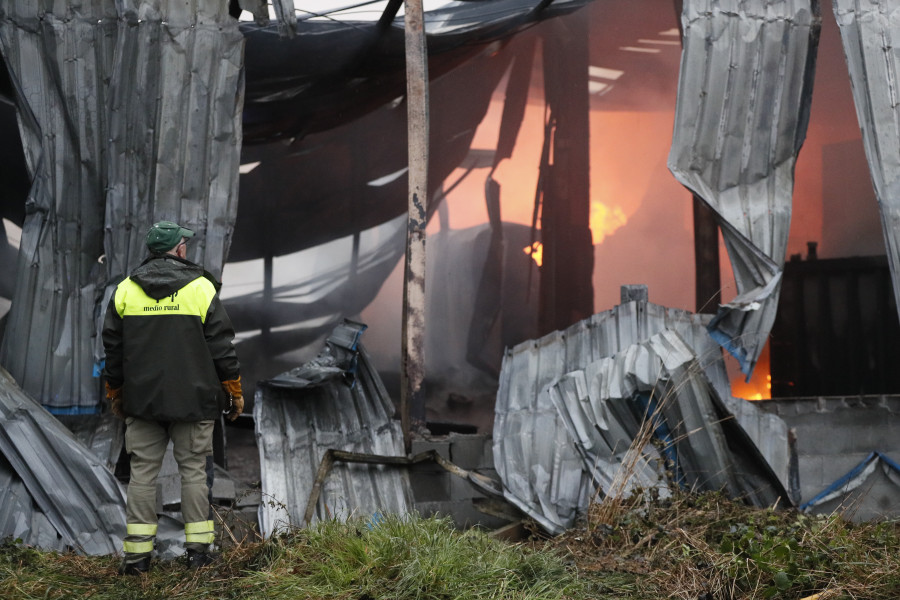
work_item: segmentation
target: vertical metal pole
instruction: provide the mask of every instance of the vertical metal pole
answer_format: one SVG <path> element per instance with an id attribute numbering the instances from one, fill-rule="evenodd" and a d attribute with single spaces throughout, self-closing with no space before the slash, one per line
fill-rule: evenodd
<path id="1" fill-rule="evenodd" d="M 409 175 L 407 248 L 405 262 L 403 311 L 402 319 L 401 420 L 406 452 L 411 452 L 411 431 L 425 425 L 425 408 L 423 384 L 425 371 L 424 352 L 425 312 L 425 237 L 427 198 L 428 142 L 428 86 L 427 57 L 422 0 L 405 0 L 405 39 L 407 74 L 408 142 Z"/>
<path id="2" fill-rule="evenodd" d="M 263 287 L 263 309 L 264 315 L 262 320 L 261 335 L 264 347 L 267 348 L 270 341 L 270 334 L 271 330 L 270 317 L 272 314 L 273 290 L 273 254 L 268 251 L 264 258 Z"/>
<path id="3" fill-rule="evenodd" d="M 721 301 L 721 284 L 719 259 L 718 226 L 714 212 L 700 197 L 693 195 L 693 202 L 694 246 L 695 254 L 695 304 L 697 313 L 716 313 Z"/>
<path id="4" fill-rule="evenodd" d="M 361 237 L 360 232 L 355 232 L 353 236 L 351 260 L 349 276 L 353 282 L 353 286 L 355 286 L 359 268 L 359 261 Z"/>

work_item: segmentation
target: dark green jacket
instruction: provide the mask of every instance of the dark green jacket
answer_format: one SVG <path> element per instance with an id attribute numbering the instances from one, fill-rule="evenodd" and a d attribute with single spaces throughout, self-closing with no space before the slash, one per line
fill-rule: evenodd
<path id="1" fill-rule="evenodd" d="M 123 405 L 126 416 L 162 421 L 197 421 L 217 418 L 229 406 L 220 382 L 239 377 L 239 364 L 233 343 L 234 330 L 218 296 L 216 281 L 198 265 L 171 255 L 149 257 L 127 278 L 118 285 L 107 309 L 102 335 L 106 356 L 104 376 L 111 387 L 123 387 Z"/>

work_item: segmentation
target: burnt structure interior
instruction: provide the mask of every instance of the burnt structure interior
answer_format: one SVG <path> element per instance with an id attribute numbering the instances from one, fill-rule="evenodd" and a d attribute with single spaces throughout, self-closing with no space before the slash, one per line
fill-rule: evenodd
<path id="1" fill-rule="evenodd" d="M 772 397 L 844 396 L 894 394 L 900 387 L 900 374 L 895 366 L 900 358 L 900 329 L 887 260 L 882 256 L 875 256 L 832 259 L 817 259 L 814 254 L 805 260 L 795 256 L 787 263 L 777 318 L 770 337 Z"/>
<path id="2" fill-rule="evenodd" d="M 669 0 L 593 2 L 573 14 L 543 22 L 513 37 L 459 45 L 431 61 L 431 211 L 442 254 L 459 262 L 435 267 L 448 275 L 429 292 L 436 305 L 465 281 L 467 310 L 430 329 L 427 388 L 433 421 L 455 420 L 484 429 L 504 348 L 568 325 L 614 304 L 622 284 L 647 283 L 655 303 L 698 311 L 709 309 L 707 294 L 733 295 L 727 259 L 715 232 L 696 248 L 691 196 L 664 170 L 677 82 L 679 48 L 659 33 L 678 30 L 676 4 Z M 403 170 L 406 164 L 405 106 L 402 100 L 402 65 L 397 59 L 397 38 L 326 44 L 321 51 L 339 64 L 332 72 L 315 73 L 322 63 L 286 41 L 249 35 L 246 54 L 247 83 L 242 164 L 259 164 L 241 177 L 239 206 L 230 262 L 257 264 L 259 287 L 227 296 L 227 307 L 241 335 L 239 349 L 249 382 L 275 375 L 309 356 L 341 317 L 362 318 L 371 326 L 370 350 L 393 395 L 397 394 L 399 336 L 395 322 L 377 317 L 398 308 L 395 268 L 402 254 L 402 241 L 392 243 L 368 266 L 359 264 L 361 235 L 402 216 L 406 208 L 405 176 L 374 187 L 371 182 Z M 798 161 L 790 255 L 818 240 L 820 260 L 789 262 L 770 352 L 773 397 L 895 392 L 898 325 L 875 202 L 864 157 L 836 25 L 826 0 L 808 139 Z M 17 131 L 9 77 L 0 67 L 0 217 L 17 226 L 23 222 L 29 183 Z M 276 259 L 349 238 L 352 251 L 345 264 L 313 281 L 279 285 L 278 276 L 290 268 Z M 11 298 L 16 254 L 3 229 L 0 241 L 0 297 Z M 621 211 L 622 218 L 601 237 L 590 227 L 595 203 Z M 526 194 L 512 190 L 514 175 L 498 176 L 506 158 L 537 182 Z M 255 100 L 309 85 L 314 91 L 265 106 Z M 461 214 L 484 227 L 469 237 L 451 225 Z M 542 241 L 544 261 L 540 267 L 520 249 Z M 611 174 L 602 163 L 612 152 L 630 157 Z M 536 133 L 525 132 L 531 112 L 547 114 Z M 591 68 L 602 67 L 620 73 L 617 79 L 598 79 Z M 592 123 L 615 120 L 629 125 L 596 131 Z M 695 292 L 695 277 L 720 283 Z M 493 119 L 496 135 L 479 134 L 479 128 Z M 514 219 L 516 205 L 533 218 Z M 353 31 L 334 31 L 335 40 Z M 528 144 L 538 148 L 523 159 Z"/>

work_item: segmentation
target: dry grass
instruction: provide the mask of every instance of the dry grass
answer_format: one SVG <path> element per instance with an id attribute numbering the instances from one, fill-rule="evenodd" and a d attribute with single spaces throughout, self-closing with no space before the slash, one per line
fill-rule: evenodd
<path id="1" fill-rule="evenodd" d="M 895 600 L 900 597 L 900 522 L 853 524 L 837 515 L 818 517 L 791 511 L 752 508 L 715 493 L 694 494 L 680 493 L 666 500 L 654 499 L 643 493 L 613 502 L 614 510 L 602 502 L 592 508 L 587 527 L 569 532 L 552 543 L 572 554 L 578 567 L 601 578 L 617 572 L 627 585 L 618 598 L 667 598 L 717 600 L 756 598 L 782 598 L 799 599 L 818 596 L 816 600 L 852 599 Z"/>
<path id="2" fill-rule="evenodd" d="M 218 566 L 191 572 L 180 561 L 156 562 L 148 577 L 117 577 L 117 558 L 40 552 L 11 543 L 0 544 L 0 599 L 190 599 L 399 598 L 463 599 L 488 598 L 543 598 L 607 600 L 645 600 L 663 598 L 707 600 L 755 599 L 759 598 L 835 600 L 895 600 L 900 597 L 900 525 L 896 522 L 854 524 L 837 516 L 815 517 L 794 512 L 751 508 L 715 493 L 695 494 L 679 493 L 665 500 L 643 492 L 616 500 L 614 511 L 601 502 L 592 507 L 586 524 L 552 540 L 535 541 L 530 548 L 491 540 L 477 532 L 455 532 L 447 522 L 431 519 L 388 519 L 372 527 L 366 523 L 331 523 L 264 542 L 243 542 L 226 549 Z"/>
<path id="3" fill-rule="evenodd" d="M 809 600 L 900 600 L 900 521 L 855 524 L 841 515 L 811 516 L 792 510 L 760 509 L 726 498 L 724 494 L 675 491 L 671 497 L 660 499 L 658 490 L 634 490 L 631 482 L 643 456 L 643 449 L 657 442 L 653 432 L 667 403 L 675 398 L 675 389 L 660 384 L 654 392 L 658 396 L 654 414 L 646 414 L 606 497 L 596 497 L 582 526 L 548 543 L 572 556 L 579 570 L 598 583 L 606 598 L 629 599 L 672 598 L 688 600 L 728 600 L 766 598 Z"/>

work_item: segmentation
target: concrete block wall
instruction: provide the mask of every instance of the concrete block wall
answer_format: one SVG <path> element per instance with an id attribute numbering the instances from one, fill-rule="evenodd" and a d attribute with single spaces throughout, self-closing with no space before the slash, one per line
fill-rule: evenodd
<path id="1" fill-rule="evenodd" d="M 509 523 L 508 519 L 490 515 L 479 510 L 478 506 L 490 500 L 466 480 L 449 472 L 436 463 L 427 462 L 416 465 L 411 469 L 410 476 L 416 508 L 424 516 L 442 515 L 451 517 L 458 528 L 463 528 L 480 525 L 493 530 Z M 492 441 L 490 434 L 468 434 L 452 433 L 446 436 L 412 439 L 412 455 L 435 449 L 441 456 L 463 469 L 481 474 L 495 481 L 499 481 L 493 462 Z"/>
<path id="2" fill-rule="evenodd" d="M 862 461 L 873 451 L 877 451 L 900 463 L 900 396 L 883 396 L 797 398 L 769 400 L 757 403 L 762 410 L 780 416 L 796 436 L 795 448 L 799 473 L 801 504 L 811 499 Z M 889 478 L 881 476 L 880 472 L 858 490 L 843 500 L 820 506 L 815 512 L 830 512 L 836 510 L 846 510 L 851 518 L 862 520 L 890 517 L 900 517 L 900 490 Z"/>

